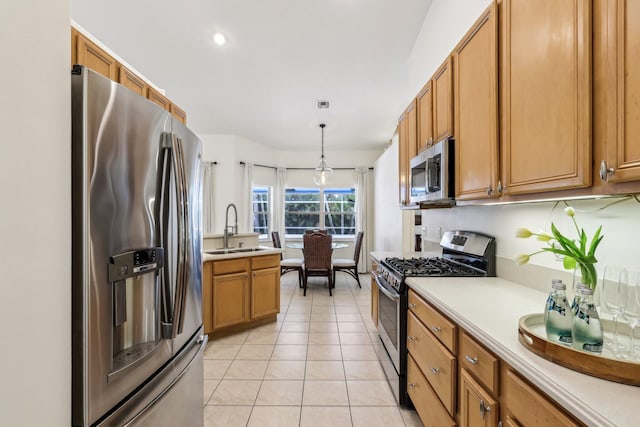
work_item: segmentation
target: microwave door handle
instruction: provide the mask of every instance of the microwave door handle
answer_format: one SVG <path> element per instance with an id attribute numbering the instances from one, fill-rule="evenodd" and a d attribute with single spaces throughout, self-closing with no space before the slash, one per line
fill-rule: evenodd
<path id="1" fill-rule="evenodd" d="M 162 134 L 162 148 L 160 152 L 159 166 L 161 170 L 158 183 L 159 193 L 159 201 L 157 215 L 159 227 L 158 228 L 158 233 L 160 241 L 159 246 L 165 248 L 165 261 L 164 266 L 159 273 L 161 286 L 161 333 L 163 338 L 169 339 L 173 337 L 172 295 L 171 272 L 170 252 L 168 246 L 169 221 L 171 172 L 172 152 L 171 135 L 166 132 Z"/>

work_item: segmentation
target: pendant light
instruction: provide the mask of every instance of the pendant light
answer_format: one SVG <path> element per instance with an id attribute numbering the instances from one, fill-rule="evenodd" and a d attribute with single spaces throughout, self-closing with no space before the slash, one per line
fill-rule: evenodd
<path id="1" fill-rule="evenodd" d="M 321 129 L 322 135 L 322 148 L 320 162 L 314 173 L 314 180 L 315 184 L 319 186 L 323 186 L 329 184 L 331 178 L 333 174 L 333 170 L 327 166 L 324 154 L 324 128 L 327 126 L 323 123 L 319 125 Z"/>

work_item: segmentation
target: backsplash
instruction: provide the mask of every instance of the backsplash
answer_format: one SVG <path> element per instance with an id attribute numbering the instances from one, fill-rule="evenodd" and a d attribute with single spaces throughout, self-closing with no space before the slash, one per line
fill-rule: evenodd
<path id="1" fill-rule="evenodd" d="M 519 239 L 514 236 L 518 227 L 526 227 L 534 231 L 543 230 L 550 232 L 551 222 L 572 237 L 574 226 L 562 210 L 566 207 L 563 202 L 539 202 L 512 205 L 478 206 L 460 206 L 449 209 L 435 209 L 422 211 L 422 224 L 426 229 L 426 239 L 430 241 L 438 241 L 438 227 L 445 231 L 456 229 L 478 231 L 494 236 L 497 242 L 498 269 L 498 275 L 507 274 L 507 279 L 522 283 L 531 277 L 547 277 L 553 275 L 570 274 L 563 269 L 562 261 L 551 254 L 540 254 L 531 258 L 528 265 L 518 266 L 511 260 L 520 253 L 529 254 L 539 250 L 543 243 L 534 239 Z M 640 204 L 632 198 L 606 198 L 595 200 L 578 200 L 565 202 L 576 209 L 576 219 L 590 238 L 600 224 L 604 237 L 596 253 L 598 260 L 597 269 L 600 274 L 605 265 L 621 265 L 631 269 L 640 269 L 640 261 L 637 255 L 637 247 L 640 240 Z M 534 266 L 544 267 L 540 276 Z M 545 286 L 550 283 L 550 279 L 545 281 Z M 508 267 L 500 269 L 501 264 Z"/>

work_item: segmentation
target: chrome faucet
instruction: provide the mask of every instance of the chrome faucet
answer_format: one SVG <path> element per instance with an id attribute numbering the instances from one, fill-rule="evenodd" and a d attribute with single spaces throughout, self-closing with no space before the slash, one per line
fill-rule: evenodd
<path id="1" fill-rule="evenodd" d="M 238 232 L 237 216 L 237 210 L 236 206 L 231 202 L 226 209 L 225 219 L 224 236 L 223 234 L 224 249 L 228 249 L 228 240 L 229 236 L 232 236 Z M 229 207 L 233 207 L 234 212 L 235 216 L 235 226 L 228 226 Z M 231 228 L 231 233 L 229 233 L 229 228 Z"/>

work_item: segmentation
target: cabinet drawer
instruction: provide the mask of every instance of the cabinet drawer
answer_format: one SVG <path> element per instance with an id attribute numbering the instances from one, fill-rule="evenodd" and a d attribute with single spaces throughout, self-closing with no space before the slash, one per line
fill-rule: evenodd
<path id="1" fill-rule="evenodd" d="M 456 359 L 427 329 L 418 319 L 413 313 L 409 312 L 408 317 L 408 329 L 407 346 L 409 352 L 416 362 L 449 413 L 451 415 L 455 414 L 456 384 Z"/>
<path id="2" fill-rule="evenodd" d="M 243 272 L 248 272 L 250 264 L 248 258 L 239 258 L 237 259 L 233 259 L 214 261 L 213 264 L 213 274 L 217 275 L 234 273 Z"/>
<path id="3" fill-rule="evenodd" d="M 407 373 L 408 393 L 425 427 L 456 427 L 455 421 L 451 418 L 433 390 L 425 377 L 418 367 L 414 359 L 409 354 L 408 358 Z"/>
<path id="4" fill-rule="evenodd" d="M 410 310 L 414 312 L 417 317 L 422 321 L 438 340 L 448 348 L 448 350 L 455 354 L 457 349 L 457 330 L 455 324 L 450 321 L 434 309 L 412 290 L 410 290 L 408 303 Z"/>
<path id="5" fill-rule="evenodd" d="M 459 357 L 461 366 L 474 375 L 487 390 L 491 392 L 494 396 L 498 395 L 499 379 L 499 360 L 490 353 L 463 331 L 461 337 Z"/>
<path id="6" fill-rule="evenodd" d="M 250 257 L 251 261 L 251 266 L 252 270 L 267 268 L 276 267 L 280 266 L 280 254 L 272 254 L 270 255 L 258 256 Z"/>
<path id="7" fill-rule="evenodd" d="M 513 425 L 547 427 L 570 426 L 580 426 L 572 418 L 559 409 L 541 393 L 519 377 L 516 373 L 509 369 L 506 369 L 503 388 L 504 404 L 508 418 L 510 418 Z"/>

